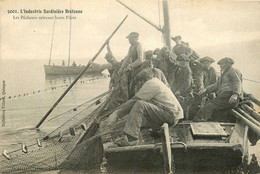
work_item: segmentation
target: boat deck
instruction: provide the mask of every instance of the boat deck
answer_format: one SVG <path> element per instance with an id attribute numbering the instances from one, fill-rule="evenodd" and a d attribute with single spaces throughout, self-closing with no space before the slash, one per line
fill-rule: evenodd
<path id="1" fill-rule="evenodd" d="M 171 139 L 171 146 L 173 158 L 177 168 L 184 168 L 188 165 L 192 170 L 196 170 L 194 166 L 198 169 L 224 169 L 239 165 L 242 162 L 243 156 L 246 152 L 247 142 L 247 127 L 239 122 L 235 123 L 221 123 L 213 122 L 203 123 L 205 129 L 200 130 L 201 134 L 192 127 L 194 123 L 189 122 L 178 123 L 175 127 L 170 127 L 169 131 Z M 131 166 L 130 168 L 140 168 L 141 165 L 144 168 L 154 168 L 162 167 L 163 165 L 162 145 L 160 137 L 154 138 L 150 136 L 150 132 L 147 128 L 143 128 L 141 132 L 139 145 L 133 146 L 118 147 L 116 146 L 109 146 L 104 142 L 105 157 L 108 159 L 109 166 L 113 168 L 127 168 Z M 105 142 L 107 136 L 103 136 L 102 139 Z M 223 132 L 217 130 L 219 125 Z M 121 128 L 116 131 L 121 132 Z M 111 137 L 115 138 L 115 134 Z M 217 128 L 213 127 L 217 125 Z"/>

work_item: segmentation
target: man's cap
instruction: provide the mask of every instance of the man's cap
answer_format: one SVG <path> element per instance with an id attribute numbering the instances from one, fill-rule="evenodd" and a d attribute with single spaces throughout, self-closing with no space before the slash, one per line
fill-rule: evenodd
<path id="1" fill-rule="evenodd" d="M 156 52 L 160 52 L 161 49 L 160 48 L 156 48 L 153 52 L 154 55 Z"/>
<path id="2" fill-rule="evenodd" d="M 234 64 L 234 63 L 233 59 L 229 58 L 230 57 L 227 57 L 223 58 L 217 62 L 218 65 L 222 64 L 231 63 L 229 64 Z"/>
<path id="3" fill-rule="evenodd" d="M 104 58 L 106 59 L 107 58 L 111 58 L 112 56 L 109 52 L 107 53 L 106 54 Z"/>
<path id="4" fill-rule="evenodd" d="M 205 57 L 204 57 L 198 60 L 201 62 L 201 63 L 207 61 L 212 63 L 216 61 L 212 58 L 207 56 Z"/>
<path id="5" fill-rule="evenodd" d="M 149 50 L 145 52 L 145 53 L 146 58 L 150 58 L 149 59 L 153 56 L 153 51 L 151 50 Z"/>
<path id="6" fill-rule="evenodd" d="M 135 32 L 131 32 L 126 38 L 130 38 L 139 37 L 139 33 Z"/>
<path id="7" fill-rule="evenodd" d="M 172 39 L 174 40 L 178 39 L 182 39 L 181 36 L 177 35 L 179 36 L 176 36 Z"/>
<path id="8" fill-rule="evenodd" d="M 189 57 L 185 54 L 180 54 L 182 55 L 178 55 L 176 59 L 178 61 L 185 61 L 189 62 L 190 61 Z"/>

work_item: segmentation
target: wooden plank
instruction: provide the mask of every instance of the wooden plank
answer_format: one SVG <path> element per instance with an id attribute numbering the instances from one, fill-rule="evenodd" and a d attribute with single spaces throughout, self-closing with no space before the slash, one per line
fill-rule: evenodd
<path id="1" fill-rule="evenodd" d="M 242 142 L 243 144 L 242 140 L 240 143 L 201 143 L 193 143 L 187 144 L 187 148 L 190 149 L 196 149 L 200 150 L 207 149 L 226 149 L 224 148 L 233 149 L 237 149 L 242 148 Z M 130 151 L 132 152 L 137 151 L 147 151 L 152 150 L 152 151 L 161 149 L 162 144 L 161 143 L 159 144 L 150 144 L 144 145 L 130 146 L 111 148 L 105 149 L 105 153 L 118 153 Z M 177 144 L 172 144 L 171 147 L 171 149 L 183 149 L 183 145 Z"/>
<path id="2" fill-rule="evenodd" d="M 193 135 L 194 136 L 199 136 L 216 137 L 227 136 L 227 134 L 220 125 L 219 123 L 209 122 L 200 122 L 196 123 L 192 123 L 190 124 Z"/>
<path id="3" fill-rule="evenodd" d="M 172 157 L 171 146 L 170 140 L 169 129 L 167 122 L 166 124 L 165 122 L 161 128 L 162 132 L 162 148 L 164 160 L 164 166 L 166 170 L 168 173 L 172 173 L 172 159 L 173 161 Z"/>

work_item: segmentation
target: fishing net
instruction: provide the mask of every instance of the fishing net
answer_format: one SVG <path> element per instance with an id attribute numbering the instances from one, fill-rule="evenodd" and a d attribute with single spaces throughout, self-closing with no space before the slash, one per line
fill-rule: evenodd
<path id="1" fill-rule="evenodd" d="M 98 127 L 98 123 L 95 123 L 93 128 L 93 120 L 97 118 L 106 105 L 106 98 L 103 97 L 108 93 L 104 93 L 99 99 L 92 104 L 87 106 L 83 105 L 79 106 L 85 109 L 79 109 L 76 115 L 69 119 L 63 124 L 43 138 L 42 147 L 38 147 L 36 143 L 28 146 L 28 153 L 22 153 L 21 149 L 8 153 L 11 159 L 8 159 L 2 155 L 0 158 L 0 173 L 23 173 L 33 171 L 41 171 L 61 169 L 67 167 L 80 167 L 86 169 L 96 166 L 100 161 L 96 154 L 92 154 L 93 151 L 102 153 L 102 148 L 101 141 L 97 138 L 91 140 L 93 141 L 83 141 L 94 135 Z M 86 131 L 80 128 L 83 123 L 89 128 L 88 136 L 85 137 Z M 70 128 L 73 127 L 75 132 L 71 134 Z M 73 164 L 69 165 L 71 160 L 75 161 Z M 93 158 L 89 158 L 91 154 Z M 96 158 L 96 163 L 94 158 Z M 65 113 L 69 114 L 70 112 Z"/>

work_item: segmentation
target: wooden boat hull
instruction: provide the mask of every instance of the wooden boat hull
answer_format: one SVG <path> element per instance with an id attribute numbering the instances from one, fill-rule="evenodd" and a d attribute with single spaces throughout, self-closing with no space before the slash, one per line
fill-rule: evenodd
<path id="1" fill-rule="evenodd" d="M 45 74 L 48 75 L 77 75 L 81 73 L 85 68 L 85 66 L 64 66 L 48 65 L 44 65 Z M 104 69 L 105 71 L 105 67 L 102 65 L 97 64 L 93 63 L 87 70 L 85 73 L 90 74 L 100 74 Z"/>
<path id="2" fill-rule="evenodd" d="M 224 128 L 228 135 L 227 137 L 217 138 L 208 138 L 210 137 L 202 138 L 194 137 L 190 129 L 190 124 L 180 124 L 175 127 L 170 129 L 170 135 L 176 140 L 179 135 L 178 142 L 183 142 L 183 144 L 176 143 L 171 143 L 172 155 L 176 169 L 198 171 L 225 171 L 238 166 L 242 163 L 244 156 L 248 154 L 247 134 L 248 128 L 240 122 L 234 124 L 228 123 L 224 123 L 220 126 Z M 141 145 L 111 148 L 105 149 L 105 156 L 108 161 L 108 165 L 112 170 L 115 169 L 119 170 L 123 169 L 136 170 L 141 168 L 148 170 L 163 170 L 163 155 L 161 151 L 161 143 L 156 143 L 156 139 L 154 143 L 150 143 Z"/>

